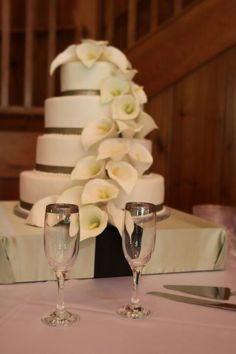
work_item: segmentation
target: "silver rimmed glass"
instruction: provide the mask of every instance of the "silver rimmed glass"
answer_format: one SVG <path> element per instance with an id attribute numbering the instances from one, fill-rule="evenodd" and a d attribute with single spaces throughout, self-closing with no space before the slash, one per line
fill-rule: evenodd
<path id="1" fill-rule="evenodd" d="M 124 306 L 117 311 L 120 315 L 127 318 L 138 319 L 148 317 L 151 311 L 142 306 L 138 294 L 138 286 L 142 271 L 144 267 L 150 259 L 155 246 L 156 232 L 156 207 L 154 204 L 142 202 L 131 202 L 126 204 L 124 219 L 124 226 L 122 238 L 122 243 L 124 255 L 130 266 L 133 273 L 133 291 L 130 303 Z"/>
<path id="2" fill-rule="evenodd" d="M 79 228 L 79 211 L 77 205 L 69 204 L 51 204 L 46 207 L 44 231 L 44 246 L 45 252 L 49 265 L 54 271 L 56 275 L 58 287 L 58 292 L 56 309 L 48 315 L 42 318 L 43 323 L 50 326 L 69 326 L 75 324 L 79 319 L 79 315 L 72 313 L 66 309 L 64 301 L 64 283 L 67 273 L 72 267 L 78 254 L 80 237 Z"/>

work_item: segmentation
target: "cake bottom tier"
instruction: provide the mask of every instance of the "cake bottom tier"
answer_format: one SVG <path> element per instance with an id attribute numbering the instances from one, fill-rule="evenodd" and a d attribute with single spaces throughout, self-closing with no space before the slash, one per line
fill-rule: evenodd
<path id="1" fill-rule="evenodd" d="M 52 195 L 59 195 L 66 189 L 78 183 L 70 179 L 70 175 L 41 172 L 34 170 L 30 171 L 25 171 L 20 174 L 20 207 L 26 210 L 30 210 L 33 204 L 45 197 Z M 143 201 L 152 203 L 158 205 L 162 205 L 164 200 L 164 177 L 158 174 L 152 173 L 139 178 L 132 192 L 128 195 L 121 190 L 115 203 L 120 208 L 124 208 L 127 201 Z"/>

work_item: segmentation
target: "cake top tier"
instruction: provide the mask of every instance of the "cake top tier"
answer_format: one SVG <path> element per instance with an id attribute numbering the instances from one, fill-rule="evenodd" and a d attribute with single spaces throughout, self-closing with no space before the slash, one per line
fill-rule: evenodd
<path id="1" fill-rule="evenodd" d="M 61 91 L 66 94 L 71 94 L 71 91 L 89 90 L 95 92 L 89 92 L 96 94 L 96 91 L 99 91 L 104 80 L 114 75 L 127 80 L 132 80 L 137 71 L 132 68 L 130 63 L 122 51 L 112 46 L 109 46 L 107 41 L 96 41 L 87 39 L 82 41 L 82 43 L 77 45 L 73 44 L 68 47 L 55 58 L 51 64 L 50 69 L 51 76 L 57 68 L 61 65 Z"/>

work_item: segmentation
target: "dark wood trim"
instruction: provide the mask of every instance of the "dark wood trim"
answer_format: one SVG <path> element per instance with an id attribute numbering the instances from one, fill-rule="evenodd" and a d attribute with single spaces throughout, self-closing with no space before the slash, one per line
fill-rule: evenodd
<path id="1" fill-rule="evenodd" d="M 33 115 L 43 115 L 44 113 L 44 108 L 42 107 L 33 107 L 15 106 L 11 106 L 1 107 L 0 105 L 0 114 L 16 114 Z M 0 119 L 1 121 L 1 117 Z"/>
<path id="2" fill-rule="evenodd" d="M 138 42 L 134 47 L 127 50 L 127 54 L 134 67 L 138 69 L 139 73 L 136 80 L 143 85 L 149 97 L 154 96 L 166 87 L 195 69 L 221 52 L 229 48 L 236 43 L 236 1 L 212 0 L 202 1 L 184 15 L 173 21 L 164 28 Z"/>

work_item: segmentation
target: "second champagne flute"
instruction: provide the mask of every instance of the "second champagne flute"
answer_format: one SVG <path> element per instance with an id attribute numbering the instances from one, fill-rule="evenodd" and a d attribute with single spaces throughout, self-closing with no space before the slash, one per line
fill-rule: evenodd
<path id="1" fill-rule="evenodd" d="M 124 306 L 118 310 L 118 314 L 127 318 L 138 319 L 148 317 L 151 311 L 143 307 L 138 296 L 138 288 L 139 282 L 143 268 L 148 262 L 150 259 L 155 246 L 156 232 L 156 207 L 154 204 L 143 202 L 131 202 L 126 204 L 124 219 L 124 227 L 122 241 L 123 250 L 125 257 L 129 264 L 133 273 L 133 292 L 131 300 L 129 304 Z"/>

